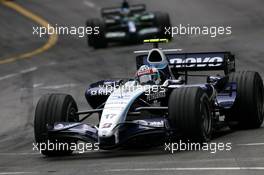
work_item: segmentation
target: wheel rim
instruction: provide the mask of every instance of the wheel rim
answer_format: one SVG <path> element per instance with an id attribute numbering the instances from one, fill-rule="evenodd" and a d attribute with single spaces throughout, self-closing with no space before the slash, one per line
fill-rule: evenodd
<path id="1" fill-rule="evenodd" d="M 264 99 L 263 101 L 263 91 L 261 86 L 260 85 L 257 89 L 256 93 L 255 93 L 257 101 L 257 109 L 258 113 L 259 121 L 262 121 L 263 119 L 264 104 L 263 103 Z"/>
<path id="2" fill-rule="evenodd" d="M 77 122 L 76 115 L 76 111 L 77 113 L 76 109 L 72 103 L 70 104 L 69 104 L 67 112 L 67 120 L 70 122 Z"/>
<path id="3" fill-rule="evenodd" d="M 209 114 L 209 110 L 206 104 L 203 108 L 202 106 L 202 128 L 205 135 L 207 138 L 210 134 L 211 130 L 211 119 Z"/>

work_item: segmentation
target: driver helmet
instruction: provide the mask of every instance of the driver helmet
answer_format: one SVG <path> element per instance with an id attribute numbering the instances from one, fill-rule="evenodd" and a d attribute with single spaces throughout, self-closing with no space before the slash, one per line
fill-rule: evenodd
<path id="1" fill-rule="evenodd" d="M 142 65 L 139 69 L 136 74 L 136 78 L 138 82 L 142 85 L 149 84 L 160 85 L 161 83 L 160 73 L 159 73 L 158 69 L 154 67 L 150 67 L 146 65 Z"/>
<path id="2" fill-rule="evenodd" d="M 128 16 L 130 12 L 129 5 L 127 1 L 124 1 L 122 4 L 121 10 L 121 14 L 125 16 Z"/>

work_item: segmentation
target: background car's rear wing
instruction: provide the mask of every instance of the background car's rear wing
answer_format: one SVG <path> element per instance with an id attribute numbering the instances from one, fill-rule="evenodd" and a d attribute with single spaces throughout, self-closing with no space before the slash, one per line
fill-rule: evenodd
<path id="1" fill-rule="evenodd" d="M 190 53 L 168 53 L 164 52 L 170 67 L 173 72 L 194 71 L 202 71 L 223 70 L 225 74 L 228 74 L 235 71 L 235 57 L 229 52 L 212 52 Z M 151 65 L 150 64 L 147 59 L 147 55 L 138 55 L 136 59 L 137 64 L 137 68 L 144 64 L 149 65 Z"/>
<path id="2" fill-rule="evenodd" d="M 120 7 L 112 7 L 110 8 L 102 8 L 101 10 L 101 14 L 102 16 L 115 15 L 120 15 L 121 9 Z M 146 9 L 146 5 L 144 4 L 136 4 L 134 5 L 130 5 L 129 8 L 131 13 L 137 13 L 144 12 Z"/>

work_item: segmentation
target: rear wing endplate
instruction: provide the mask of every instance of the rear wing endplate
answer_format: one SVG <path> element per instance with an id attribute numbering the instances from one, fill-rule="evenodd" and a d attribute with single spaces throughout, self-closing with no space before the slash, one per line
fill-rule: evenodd
<path id="1" fill-rule="evenodd" d="M 101 10 L 101 14 L 102 16 L 115 15 L 120 15 L 121 9 L 120 7 L 111 7 L 109 8 L 102 8 Z M 131 13 L 138 13 L 146 11 L 146 5 L 144 4 L 137 4 L 135 5 L 130 5 L 129 10 L 130 8 Z"/>

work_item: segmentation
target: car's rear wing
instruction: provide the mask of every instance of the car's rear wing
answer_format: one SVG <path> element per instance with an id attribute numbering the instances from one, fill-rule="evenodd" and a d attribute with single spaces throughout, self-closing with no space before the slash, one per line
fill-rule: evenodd
<path id="1" fill-rule="evenodd" d="M 121 13 L 121 8 L 119 7 L 111 7 L 109 8 L 102 8 L 101 10 L 101 14 L 104 18 L 104 16 L 108 16 L 111 15 L 109 16 L 120 15 Z M 131 13 L 138 13 L 146 11 L 146 5 L 144 4 L 136 4 L 134 5 L 130 5 L 129 8 Z"/>
<path id="2" fill-rule="evenodd" d="M 212 52 L 190 53 L 167 53 L 164 51 L 166 58 L 168 62 L 169 66 L 173 72 L 194 71 L 203 71 L 222 70 L 227 74 L 228 74 L 235 71 L 235 57 L 229 52 Z M 150 64 L 147 59 L 147 55 L 145 54 L 146 55 L 141 55 L 137 56 L 136 60 L 137 62 L 137 68 L 138 68 L 142 65 L 147 64 L 145 65 L 150 65 Z"/>

